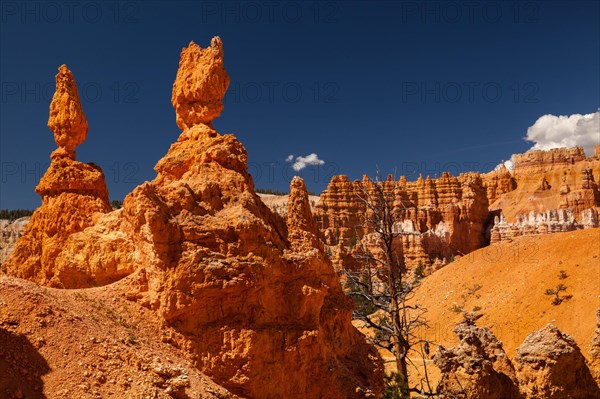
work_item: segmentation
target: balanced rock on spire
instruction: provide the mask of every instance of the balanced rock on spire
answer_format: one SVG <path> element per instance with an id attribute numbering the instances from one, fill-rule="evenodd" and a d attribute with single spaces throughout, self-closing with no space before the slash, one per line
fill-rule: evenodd
<path id="1" fill-rule="evenodd" d="M 197 124 L 210 125 L 213 119 L 219 116 L 224 107 L 222 100 L 229 85 L 230 81 L 223 64 L 223 51 L 222 40 L 218 37 L 213 37 L 210 47 L 203 49 L 192 41 L 187 48 L 182 49 L 177 75 L 173 86 L 171 102 L 176 111 L 176 123 L 183 131 Z"/>
<path id="2" fill-rule="evenodd" d="M 88 130 L 88 122 L 82 109 L 76 83 L 71 71 L 64 64 L 59 67 L 56 77 L 56 90 L 50 105 L 50 112 L 48 122 L 48 127 L 53 131 L 56 144 L 60 147 L 53 153 L 52 157 L 68 157 L 75 160 L 75 148 L 84 142 L 87 136 Z"/>

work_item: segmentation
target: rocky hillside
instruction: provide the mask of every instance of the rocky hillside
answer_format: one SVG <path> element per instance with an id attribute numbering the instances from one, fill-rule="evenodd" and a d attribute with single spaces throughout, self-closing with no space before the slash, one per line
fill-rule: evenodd
<path id="1" fill-rule="evenodd" d="M 221 135 L 212 128 L 212 120 L 220 114 L 229 79 L 223 65 L 223 45 L 217 36 L 206 49 L 192 43 L 182 51 L 171 99 L 182 134 L 155 167 L 156 178 L 137 187 L 124 199 L 122 209 L 110 210 L 103 172 L 94 164 L 82 164 L 75 159 L 75 147 L 85 139 L 88 130 L 73 76 L 66 66 L 60 67 L 48 125 L 54 133 L 58 149 L 52 153 L 50 167 L 35 190 L 42 196 L 42 205 L 32 216 L 10 258 L 2 265 L 7 274 L 49 287 L 76 289 L 95 293 L 91 302 L 106 295 L 127 299 L 131 311 L 150 312 L 157 325 L 172 332 L 170 343 L 188 358 L 195 368 L 235 395 L 250 398 L 354 398 L 377 397 L 382 389 L 382 367 L 376 352 L 351 324 L 352 301 L 344 295 L 332 265 L 319 243 L 306 189 L 300 178 L 292 181 L 287 221 L 270 211 L 254 191 L 253 181 L 247 170 L 247 152 L 233 134 Z M 58 397 L 61 373 L 49 372 L 44 379 L 47 397 Z M 83 372 L 86 361 L 78 358 L 75 338 L 63 351 L 70 362 L 80 361 Z M 191 385 L 172 392 L 172 397 L 200 397 Z M 108 351 L 118 353 L 119 344 L 100 336 Z M 0 290 L 0 300 L 8 304 L 10 290 Z M 115 305 L 101 300 L 111 313 L 120 314 Z M 90 390 L 83 383 L 72 395 Z M 141 359 L 131 367 L 146 367 Z M 81 342 L 79 348 L 87 353 L 88 347 Z M 18 287 L 23 285 L 16 280 L 7 280 Z M 170 380 L 179 377 L 167 370 Z M 32 314 L 43 311 L 33 305 Z M 12 324 L 21 324 L 17 314 Z M 94 322 L 91 315 L 82 324 Z"/>

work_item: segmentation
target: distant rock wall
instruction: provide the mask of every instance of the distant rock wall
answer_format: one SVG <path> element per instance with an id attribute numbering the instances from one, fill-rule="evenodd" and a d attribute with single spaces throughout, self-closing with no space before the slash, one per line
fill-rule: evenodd
<path id="1" fill-rule="evenodd" d="M 468 253 L 486 244 L 485 227 L 488 216 L 488 203 L 487 190 L 480 175 L 476 173 L 465 173 L 455 178 L 446 172 L 438 179 L 420 177 L 416 182 L 408 182 L 404 176 L 396 181 L 390 177 L 384 182 L 387 192 L 394 197 L 393 210 L 396 222 L 395 229 L 400 236 L 406 261 L 409 266 L 415 266 L 420 262 L 424 265 L 432 264 L 436 259 L 449 258 L 457 254 Z M 321 201 L 315 206 L 315 218 L 322 237 L 326 245 L 352 247 L 358 238 L 364 235 L 361 217 L 364 211 L 364 203 L 359 199 L 362 189 L 369 190 L 374 183 L 366 176 L 360 181 L 350 182 L 346 176 L 335 176 L 321 196 Z"/>
<path id="2" fill-rule="evenodd" d="M 440 178 L 420 177 L 416 182 L 408 182 L 404 176 L 395 181 L 389 177 L 385 182 L 386 190 L 393 195 L 396 226 L 406 262 L 410 268 L 419 264 L 440 266 L 453 257 L 460 256 L 486 245 L 519 235 L 531 235 L 567 231 L 583 228 L 598 227 L 598 211 L 600 207 L 600 192 L 594 175 L 600 176 L 600 161 L 594 158 L 586 158 L 582 147 L 547 150 L 537 150 L 515 155 L 515 169 L 511 172 L 503 165 L 487 174 L 464 173 L 455 178 L 445 171 Z M 358 238 L 364 236 L 361 217 L 365 209 L 359 198 L 362 189 L 373 183 L 367 176 L 352 182 L 345 176 L 334 176 L 315 207 L 314 214 L 321 237 L 328 246 L 337 267 L 350 263 L 349 257 Z"/>
<path id="3" fill-rule="evenodd" d="M 542 172 L 551 169 L 568 167 L 586 159 L 585 151 L 580 147 L 574 147 L 570 148 L 559 148 L 547 150 L 531 150 L 521 154 L 514 155 L 514 167 L 513 171 L 516 176 L 522 173 Z"/>
<path id="4" fill-rule="evenodd" d="M 578 186 L 576 185 L 570 184 L 566 176 L 563 176 L 562 183 L 560 187 L 560 209 L 572 209 L 575 214 L 578 215 L 585 210 L 593 207 L 600 206 L 600 193 L 598 189 L 598 185 L 595 181 L 591 167 L 582 170 L 581 177 L 581 182 Z"/>

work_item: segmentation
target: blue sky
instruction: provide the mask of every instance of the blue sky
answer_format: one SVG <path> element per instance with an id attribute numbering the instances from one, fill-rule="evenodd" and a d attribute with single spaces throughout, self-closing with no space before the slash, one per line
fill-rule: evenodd
<path id="1" fill-rule="evenodd" d="M 155 178 L 154 166 L 180 134 L 169 99 L 181 49 L 193 40 L 204 48 L 216 34 L 224 40 L 225 65 L 231 79 L 223 113 L 213 124 L 220 133 L 234 133 L 248 150 L 250 166 L 257 187 L 286 190 L 293 175 L 302 174 L 310 191 L 322 192 L 333 174 L 347 174 L 352 179 L 380 170 L 414 178 L 420 173 L 433 175 L 449 170 L 453 173 L 469 170 L 487 171 L 512 154 L 529 149 L 533 144 L 524 140 L 528 128 L 543 114 L 563 115 L 596 113 L 600 103 L 600 9 L 597 1 L 453 2 L 370 2 L 164 1 L 2 1 L 0 5 L 0 158 L 0 208 L 35 208 L 41 201 L 34 188 L 49 163 L 49 155 L 56 147 L 46 123 L 57 68 L 65 62 L 74 73 L 90 127 L 87 141 L 76 150 L 79 161 L 96 163 L 104 169 L 111 199 L 121 199 L 141 182 Z M 289 155 L 304 156 L 314 153 L 325 163 L 295 172 L 285 160 Z"/>

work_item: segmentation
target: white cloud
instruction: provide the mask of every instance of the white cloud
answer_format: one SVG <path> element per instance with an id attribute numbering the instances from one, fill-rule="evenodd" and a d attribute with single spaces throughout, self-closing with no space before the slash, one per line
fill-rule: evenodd
<path id="1" fill-rule="evenodd" d="M 553 148 L 581 146 L 589 157 L 593 154 L 593 146 L 600 144 L 600 109 L 597 112 L 589 114 L 575 114 L 568 116 L 547 114 L 538 118 L 534 124 L 527 129 L 525 140 L 535 143 L 529 150 L 548 150 Z M 514 153 L 509 161 L 505 161 L 505 166 L 511 171 L 514 166 Z M 502 164 L 499 164 L 496 169 L 500 168 Z"/>
<path id="2" fill-rule="evenodd" d="M 568 116 L 557 116 L 549 114 L 541 116 L 532 126 L 528 128 L 525 139 L 534 143 L 533 149 L 547 150 L 560 147 L 571 147 L 578 146 L 583 147 L 588 156 L 592 156 L 594 145 L 598 145 L 600 141 L 600 110 L 594 113 L 583 115 L 579 114 L 575 114 Z"/>
<path id="3" fill-rule="evenodd" d="M 306 156 L 301 156 L 295 157 L 295 161 L 293 155 L 289 155 L 286 159 L 286 162 L 292 163 L 292 169 L 297 172 L 301 171 L 301 170 L 310 165 L 323 165 L 326 161 L 321 160 L 315 152 Z"/>

